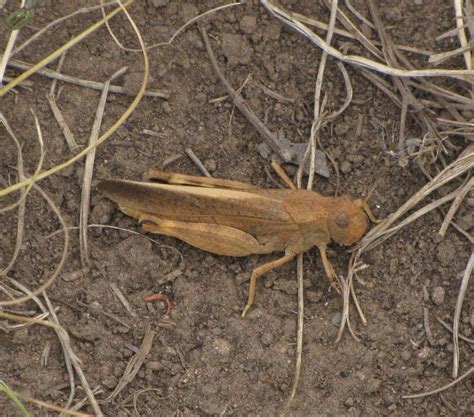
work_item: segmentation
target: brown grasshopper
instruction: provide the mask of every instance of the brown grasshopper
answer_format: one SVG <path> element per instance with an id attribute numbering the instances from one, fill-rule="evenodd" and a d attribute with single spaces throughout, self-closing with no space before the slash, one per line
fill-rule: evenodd
<path id="1" fill-rule="evenodd" d="M 292 189 L 263 189 L 244 182 L 223 179 L 194 176 L 150 170 L 146 178 L 152 182 L 142 182 L 122 180 L 108 180 L 99 184 L 99 191 L 118 204 L 124 213 L 138 219 L 144 231 L 175 237 L 205 251 L 221 255 L 234 256 L 247 256 L 253 254 L 266 254 L 274 252 L 285 252 L 282 257 L 255 268 L 251 275 L 247 302 L 242 313 L 243 318 L 251 307 L 255 296 L 257 278 L 269 271 L 292 260 L 298 254 L 304 252 L 315 246 L 319 249 L 326 273 L 333 286 L 337 289 L 337 277 L 326 253 L 327 244 L 332 240 L 339 244 L 350 245 L 361 239 L 367 228 L 367 215 L 371 220 L 375 220 L 366 202 L 345 196 L 337 197 L 324 196 L 314 191 L 296 188 L 279 166 L 277 171 Z"/>

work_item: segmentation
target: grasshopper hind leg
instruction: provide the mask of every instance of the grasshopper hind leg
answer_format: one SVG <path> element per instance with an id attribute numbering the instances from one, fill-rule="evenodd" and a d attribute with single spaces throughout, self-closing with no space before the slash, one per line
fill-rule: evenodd
<path id="1" fill-rule="evenodd" d="M 247 303 L 246 304 L 241 315 L 243 318 L 247 314 L 253 304 L 255 296 L 256 290 L 256 282 L 258 278 L 267 272 L 292 260 L 296 255 L 292 253 L 287 253 L 282 257 L 262 265 L 254 269 L 251 276 L 250 281 Z"/>

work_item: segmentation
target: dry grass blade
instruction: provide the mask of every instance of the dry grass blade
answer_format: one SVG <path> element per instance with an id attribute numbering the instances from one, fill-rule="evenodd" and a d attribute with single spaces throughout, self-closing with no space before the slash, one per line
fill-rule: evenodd
<path id="1" fill-rule="evenodd" d="M 294 29 L 330 55 L 344 62 L 355 65 L 367 68 L 389 75 L 400 77 L 436 77 L 443 76 L 461 79 L 468 81 L 474 75 L 474 71 L 470 70 L 429 69 L 412 70 L 408 70 L 392 67 L 388 65 L 382 64 L 361 56 L 343 54 L 335 48 L 329 45 L 320 37 L 312 31 L 305 25 L 295 19 L 292 14 L 274 4 L 268 0 L 262 0 L 262 4 L 276 17 Z"/>
<path id="2" fill-rule="evenodd" d="M 24 394 L 10 390 L 10 393 L 13 394 L 24 401 L 32 403 L 37 405 L 43 408 L 57 412 L 64 413 L 62 414 L 78 417 L 93 417 L 92 415 L 79 412 L 61 407 L 44 401 L 38 400 Z M 30 416 L 27 411 L 25 416 Z"/>
<path id="3" fill-rule="evenodd" d="M 76 411 L 80 410 L 87 402 L 88 400 L 87 396 L 78 401 L 72 408 L 71 406 L 71 410 Z M 95 396 L 103 393 L 102 389 L 99 387 L 97 387 L 92 390 L 92 394 Z M 64 417 L 62 414 L 58 417 Z"/>
<path id="4" fill-rule="evenodd" d="M 40 37 L 47 31 L 62 22 L 70 18 L 81 14 L 88 13 L 101 8 L 107 6 L 115 5 L 118 1 L 114 0 L 102 5 L 98 5 L 90 7 L 81 8 L 68 15 L 62 17 L 51 22 L 44 27 L 29 38 L 22 44 L 13 50 L 11 57 L 17 54 L 26 47 L 34 41 Z"/>
<path id="5" fill-rule="evenodd" d="M 81 259 L 83 266 L 90 265 L 87 234 L 87 223 L 89 214 L 90 198 L 90 194 L 93 172 L 96 148 L 92 148 L 90 152 L 87 155 L 85 161 L 84 172 L 81 195 L 80 221 L 79 223 L 80 247 Z M 89 139 L 88 145 L 93 146 L 97 140 L 100 134 L 100 130 L 104 113 L 106 101 L 108 94 L 111 81 L 116 77 L 122 74 L 126 68 L 123 68 L 116 72 L 105 84 L 100 97 L 95 118 Z"/>
<path id="6" fill-rule="evenodd" d="M 102 224 L 90 224 L 86 227 L 91 228 L 103 228 L 117 230 L 132 234 L 138 236 L 147 240 L 151 242 L 161 248 L 165 248 L 174 252 L 180 259 L 182 264 L 184 263 L 184 259 L 182 254 L 179 250 L 172 246 L 162 244 L 158 241 L 153 239 L 142 233 L 132 230 L 115 226 L 108 225 Z M 50 238 L 57 234 L 61 232 L 61 229 L 48 235 L 46 239 Z M 68 230 L 78 230 L 78 227 L 68 227 Z M 82 269 L 80 273 L 83 271 L 87 271 L 87 269 Z"/>
<path id="7" fill-rule="evenodd" d="M 350 311 L 350 299 L 352 298 L 358 314 L 363 324 L 366 324 L 367 322 L 354 290 L 353 281 L 353 277 L 356 275 L 357 271 L 364 269 L 366 265 L 359 266 L 356 262 L 356 256 L 352 254 L 349 264 L 349 270 L 347 278 L 341 280 L 343 292 L 343 307 L 341 315 L 341 321 L 339 326 L 338 335 L 336 339 L 337 344 L 342 338 L 345 326 L 347 325 L 352 336 L 356 341 L 360 341 L 359 337 L 355 333 L 352 328 L 349 317 Z"/>
<path id="8" fill-rule="evenodd" d="M 405 395 L 401 397 L 404 399 L 412 399 L 421 398 L 439 393 L 444 391 L 454 386 L 469 376 L 474 373 L 474 367 L 471 367 L 468 371 L 461 376 L 455 380 L 437 389 L 428 392 L 417 394 L 409 395 Z"/>
<path id="9" fill-rule="evenodd" d="M 337 18 L 343 25 L 353 36 L 356 40 L 362 44 L 371 54 L 379 60 L 382 61 L 384 60 L 384 56 L 381 50 L 378 49 L 372 41 L 366 37 L 362 31 L 358 29 L 358 28 L 344 12 L 339 9 L 337 13 Z M 331 8 L 331 1 L 327 0 L 324 0 L 324 2 L 328 8 Z M 375 25 L 370 24 L 372 28 Z"/>
<path id="10" fill-rule="evenodd" d="M 57 104 L 55 97 L 51 94 L 47 94 L 46 97 L 56 120 L 62 131 L 65 138 L 70 151 L 73 153 L 77 150 L 78 146 L 73 134 L 62 113 Z"/>
<path id="11" fill-rule="evenodd" d="M 198 168 L 201 172 L 201 173 L 207 177 L 211 177 L 211 175 L 197 156 L 193 151 L 191 148 L 187 148 L 186 147 L 185 152 L 192 161 Z"/>
<path id="12" fill-rule="evenodd" d="M 468 263 L 464 272 L 460 288 L 457 299 L 453 322 L 453 366 L 452 377 L 457 379 L 459 368 L 459 326 L 462 308 L 470 277 L 474 268 L 474 246 L 473 248 Z"/>
<path id="13" fill-rule="evenodd" d="M 461 47 L 465 47 L 469 44 L 465 30 L 466 26 L 464 22 L 463 9 L 462 0 L 454 0 L 455 19 L 457 28 L 458 29 L 457 33 L 461 46 Z M 466 66 L 467 69 L 472 69 L 472 54 L 470 48 L 463 53 Z"/>
<path id="14" fill-rule="evenodd" d="M 4 76 L 7 66 L 9 60 L 15 43 L 17 38 L 19 34 L 19 30 L 12 30 L 3 55 L 0 64 L 0 86 L 3 85 Z M 24 0 L 21 2 L 23 3 L 25 1 Z"/>
<path id="15" fill-rule="evenodd" d="M 321 101 L 321 96 L 322 86 L 327 58 L 327 54 L 324 50 L 319 65 L 318 72 L 315 84 L 314 99 L 313 118 L 308 146 L 302 161 L 299 166 L 297 174 L 297 187 L 301 189 L 302 183 L 302 176 L 306 159 L 310 154 L 310 164 L 309 175 L 306 188 L 310 191 L 313 187 L 315 169 L 315 161 L 317 137 L 319 136 L 319 131 L 323 123 L 325 100 Z M 285 407 L 284 412 L 288 409 L 296 394 L 301 373 L 304 329 L 304 290 L 303 255 L 299 254 L 297 258 L 298 307 L 297 345 L 296 354 L 295 372 L 294 379 L 290 395 Z M 338 4 L 338 0 L 334 0 L 332 4 L 330 19 L 326 36 L 326 43 L 330 44 L 334 33 Z M 347 93 L 349 100 L 346 100 L 346 104 L 342 107 L 341 111 L 334 114 L 334 118 L 346 108 L 352 97 L 352 88 Z M 343 72 L 346 85 L 350 84 L 349 78 L 345 72 L 341 70 Z"/>
<path id="16" fill-rule="evenodd" d="M 345 4 L 346 6 L 358 19 L 369 27 L 373 29 L 375 29 L 375 26 L 360 13 L 357 10 L 350 2 L 349 0 L 345 0 Z"/>
<path id="17" fill-rule="evenodd" d="M 0 213 L 3 213 L 13 209 L 23 203 L 27 196 L 34 182 L 39 175 L 43 165 L 44 159 L 44 143 L 41 128 L 38 120 L 34 112 L 32 112 L 34 117 L 35 125 L 37 133 L 37 138 L 39 146 L 39 150 L 40 156 L 34 173 L 32 177 L 32 183 L 27 185 L 26 189 L 21 193 L 20 197 L 16 202 L 9 206 L 0 209 Z M 7 121 L 1 112 L 0 115 L 0 120 L 15 143 L 18 151 L 18 158 L 22 160 L 21 147 L 18 140 L 14 134 Z M 19 173 L 19 177 L 20 181 L 24 181 L 24 173 L 23 168 Z"/>
<path id="18" fill-rule="evenodd" d="M 117 298 L 122 304 L 127 312 L 133 317 L 137 317 L 137 313 L 134 311 L 129 302 L 122 292 L 115 283 L 111 282 L 110 285 L 111 288 Z"/>
<path id="19" fill-rule="evenodd" d="M 21 248 L 23 240 L 24 220 L 26 201 L 26 196 L 27 190 L 21 190 L 20 199 L 13 205 L 4 209 L 0 209 L 0 213 L 6 212 L 16 205 L 18 205 L 17 231 L 16 235 L 15 248 L 10 261 L 4 269 L 0 271 L 0 276 L 6 276 L 13 267 L 15 263 Z M 18 140 L 9 125 L 5 117 L 0 112 L 0 120 L 11 137 L 17 149 L 17 165 L 18 177 L 21 181 L 25 178 L 24 173 L 22 149 Z"/>
<path id="20" fill-rule="evenodd" d="M 437 321 L 446 329 L 450 332 L 453 333 L 453 330 L 451 326 L 447 323 L 441 319 L 437 317 Z M 459 338 L 464 341 L 471 344 L 474 344 L 474 339 L 469 338 L 459 333 Z"/>
<path id="21" fill-rule="evenodd" d="M 64 338 L 65 331 L 62 332 L 55 328 L 54 329 L 61 344 L 65 361 L 66 368 L 69 376 L 70 394 L 67 402 L 64 408 L 68 408 L 71 406 L 75 393 L 75 379 L 72 365 L 73 359 L 79 366 L 80 361 L 73 351 L 71 350 L 70 339 L 68 335 Z M 32 298 L 44 314 L 49 315 L 57 326 L 61 326 L 54 310 L 45 292 L 43 293 L 48 306 L 48 308 L 46 308 L 39 298 L 35 296 Z M 11 278 L 9 280 L 13 285 L 24 293 L 30 295 L 32 292 L 23 285 L 15 280 Z"/>
<path id="22" fill-rule="evenodd" d="M 384 221 L 371 230 L 367 234 L 359 243 L 356 247 L 366 250 L 372 249 L 383 241 L 396 230 L 388 228 L 409 210 L 416 205 L 434 191 L 472 168 L 474 164 L 474 145 L 470 145 L 460 156 L 459 158 L 449 165 L 416 193 L 395 212 Z M 441 198 L 439 201 L 443 203 L 452 199 L 457 195 L 457 190 L 447 196 Z M 412 219 L 418 218 L 419 216 Z"/>
<path id="23" fill-rule="evenodd" d="M 62 338 L 66 343 L 70 344 L 70 340 L 68 334 L 63 327 L 52 322 L 44 320 L 37 320 L 24 317 L 0 311 L 0 318 L 4 318 L 8 320 L 16 321 L 24 323 L 40 324 L 54 329 L 62 334 Z M 75 369 L 78 374 L 82 384 L 83 388 L 85 389 L 92 407 L 97 416 L 103 417 L 103 413 L 102 413 L 94 396 L 88 396 L 92 392 L 80 366 L 80 361 L 75 355 L 71 355 L 71 360 Z M 69 345 L 68 351 L 72 352 L 72 347 L 71 349 Z M 62 412 L 67 412 L 68 410 L 61 409 Z M 30 293 L 32 299 L 34 297 L 33 293 Z"/>
<path id="24" fill-rule="evenodd" d="M 143 338 L 142 344 L 137 352 L 128 363 L 123 375 L 120 380 L 118 384 L 112 393 L 105 399 L 106 403 L 111 401 L 133 380 L 140 369 L 146 357 L 150 351 L 152 347 L 154 338 L 156 334 L 148 325 L 145 331 L 144 340 Z"/>
<path id="25" fill-rule="evenodd" d="M 35 75 L 39 75 L 56 80 L 65 82 L 87 88 L 89 88 L 101 91 L 104 89 L 104 83 L 82 79 L 58 72 L 48 68 L 43 68 L 34 73 Z M 169 100 L 170 96 L 168 93 L 156 91 L 151 91 L 145 90 L 144 96 L 160 98 Z M 25 63 L 21 61 L 14 60 L 10 60 L 8 64 L 11 67 L 26 70 L 32 67 L 33 65 Z M 131 95 L 127 89 L 123 87 L 115 85 L 111 85 L 109 88 L 109 92 L 120 94 Z M 27 81 L 23 81 L 21 85 L 26 85 Z"/>
<path id="26" fill-rule="evenodd" d="M 207 32 L 204 27 L 200 27 L 201 33 L 210 59 L 214 69 L 219 79 L 226 89 L 233 101 L 235 105 L 245 117 L 255 128 L 273 151 L 280 155 L 285 162 L 290 162 L 294 157 L 289 149 L 283 148 L 279 142 L 260 119 L 255 114 L 242 97 L 230 84 L 224 76 L 218 65 L 217 60 L 211 47 Z"/>
<path id="27" fill-rule="evenodd" d="M 80 306 L 93 312 L 104 316 L 114 321 L 120 325 L 128 329 L 130 329 L 132 326 L 125 322 L 121 319 L 115 315 L 106 311 L 101 307 L 99 307 L 93 304 L 87 304 L 80 301 L 76 301 L 76 303 Z"/>
<path id="28" fill-rule="evenodd" d="M 51 84 L 49 95 L 54 98 L 55 98 L 56 94 L 57 79 L 53 79 L 52 83 Z M 62 54 L 59 60 L 57 65 L 56 70 L 60 74 L 65 60 L 66 54 L 65 52 L 64 54 Z"/>
<path id="29" fill-rule="evenodd" d="M 295 396 L 298 387 L 301 373 L 303 345 L 304 327 L 304 288 L 303 281 L 304 277 L 303 270 L 303 257 L 301 253 L 297 258 L 297 272 L 298 294 L 298 317 L 296 355 L 295 372 L 294 379 L 289 399 L 286 407 L 288 407 Z"/>
<path id="30" fill-rule="evenodd" d="M 44 67 L 53 61 L 65 52 L 80 42 L 103 25 L 105 21 L 111 18 L 128 6 L 133 3 L 134 0 L 128 0 L 122 5 L 120 2 L 120 6 L 110 13 L 104 18 L 100 20 L 66 43 L 28 70 L 0 89 L 0 97 L 29 77 L 39 69 Z"/>
<path id="31" fill-rule="evenodd" d="M 23 417 L 32 417 L 20 401 L 16 392 L 10 389 L 4 381 L 0 380 L 0 392 L 4 393 L 10 400 L 14 405 L 18 412 L 20 412 Z"/>
<path id="32" fill-rule="evenodd" d="M 98 146 L 111 136 L 125 121 L 128 118 L 138 105 L 144 94 L 149 72 L 149 63 L 141 33 L 130 15 L 121 3 L 119 4 L 135 32 L 142 48 L 144 63 L 144 74 L 141 86 L 136 96 L 128 108 L 116 122 L 96 141 L 94 145 L 89 146 L 70 159 L 47 170 L 40 173 L 35 180 L 41 180 L 71 165 L 86 155 L 92 149 Z M 29 185 L 30 183 L 34 182 L 32 178 L 27 179 L 19 182 L 0 191 L 0 197 L 7 195 L 10 193 Z"/>
<path id="33" fill-rule="evenodd" d="M 355 39 L 362 43 L 365 47 L 367 44 L 368 38 L 351 23 L 348 31 L 334 27 L 334 33 L 349 39 Z M 315 19 L 303 15 L 298 13 L 292 13 L 292 16 L 297 20 L 308 25 L 325 31 L 328 29 L 328 25 Z M 431 56 L 433 52 L 413 47 L 395 44 L 398 49 L 416 54 L 427 56 Z M 382 58 L 381 52 L 376 48 L 371 51 L 375 56 L 379 56 L 381 60 Z M 338 18 L 343 22 L 346 15 L 338 9 Z M 380 42 L 376 41 L 369 41 L 374 46 L 381 46 Z M 330 3 L 325 0 L 326 4 L 330 7 Z"/>
<path id="34" fill-rule="evenodd" d="M 69 241 L 69 235 L 66 224 L 59 210 L 53 201 L 40 187 L 33 183 L 33 187 L 41 194 L 57 217 L 60 222 L 64 235 L 64 243 L 62 256 L 55 270 L 51 275 L 40 287 L 33 291 L 28 295 L 11 300 L 5 301 L 0 301 L 0 307 L 11 306 L 25 302 L 40 294 L 52 285 L 63 268 L 68 253 Z"/>
<path id="35" fill-rule="evenodd" d="M 472 46 L 473 45 L 469 44 L 468 45 L 456 49 L 451 51 L 434 54 L 431 55 L 428 62 L 434 65 L 438 65 L 464 52 L 472 50 Z"/>
<path id="36" fill-rule="evenodd" d="M 232 7 L 242 5 L 244 2 L 238 2 L 226 4 L 212 9 L 207 10 L 203 13 L 196 16 L 192 18 L 179 28 L 173 34 L 168 41 L 164 42 L 160 42 L 146 47 L 147 51 L 158 47 L 171 45 L 176 38 L 187 28 L 193 24 L 198 22 L 207 17 L 219 11 Z M 121 43 L 113 32 L 107 21 L 106 24 L 109 33 L 117 45 L 122 49 L 129 52 L 139 52 L 141 49 L 127 48 Z M 104 16 L 104 12 L 102 9 L 102 13 Z M 102 4 L 103 1 L 104 0 L 100 0 Z"/>
<path id="37" fill-rule="evenodd" d="M 344 66 L 341 62 L 337 61 L 336 64 L 341 73 L 342 73 L 345 84 L 346 96 L 343 104 L 338 110 L 331 114 L 324 117 L 326 122 L 332 121 L 334 120 L 345 111 L 350 104 L 353 98 L 353 90 L 351 81 L 348 73 Z"/>
<path id="38" fill-rule="evenodd" d="M 474 188 L 474 177 L 472 177 L 465 185 L 461 187 L 447 214 L 439 231 L 440 236 L 444 236 L 454 216 L 466 195 L 470 191 Z"/>

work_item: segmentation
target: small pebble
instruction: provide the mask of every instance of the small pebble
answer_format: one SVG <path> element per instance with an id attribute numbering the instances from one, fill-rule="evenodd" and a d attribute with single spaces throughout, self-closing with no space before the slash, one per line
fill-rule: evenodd
<path id="1" fill-rule="evenodd" d="M 263 345 L 268 346 L 272 344 L 273 340 L 273 336 L 271 333 L 267 332 L 262 335 L 261 340 Z"/>
<path id="2" fill-rule="evenodd" d="M 352 397 L 348 397 L 344 402 L 344 405 L 347 407 L 353 407 L 354 403 L 354 399 Z"/>
<path id="3" fill-rule="evenodd" d="M 354 407 L 350 407 L 352 408 L 349 408 L 347 416 L 350 417 L 361 417 L 362 414 L 360 410 Z"/>
<path id="4" fill-rule="evenodd" d="M 215 160 L 213 159 L 209 159 L 204 162 L 204 165 L 209 172 L 212 173 L 217 170 L 217 164 Z"/>
<path id="5" fill-rule="evenodd" d="M 160 370 L 164 369 L 163 364 L 159 361 L 149 361 L 144 363 L 145 367 L 145 368 L 151 370 L 155 371 L 156 370 Z"/>
<path id="6" fill-rule="evenodd" d="M 468 211 L 468 213 L 458 218 L 457 221 L 458 225 L 463 229 L 467 231 L 474 227 L 474 213 L 469 213 Z"/>
<path id="7" fill-rule="evenodd" d="M 343 161 L 341 164 L 340 169 L 343 174 L 345 174 L 349 173 L 352 169 L 352 164 L 348 161 Z"/>
<path id="8" fill-rule="evenodd" d="M 243 16 L 240 22 L 240 28 L 244 33 L 248 34 L 252 34 L 257 28 L 257 20 L 255 16 L 253 15 L 246 15 L 248 16 Z"/>
<path id="9" fill-rule="evenodd" d="M 393 404 L 395 399 L 393 393 L 389 391 L 385 391 L 382 396 L 384 403 L 387 407 Z"/>
<path id="10" fill-rule="evenodd" d="M 408 361 L 411 357 L 411 353 L 407 350 L 403 350 L 401 354 L 401 358 L 405 361 Z"/>
<path id="11" fill-rule="evenodd" d="M 350 376 L 351 372 L 347 370 L 344 370 L 340 371 L 339 375 L 343 378 L 346 378 Z"/>
<path id="12" fill-rule="evenodd" d="M 161 104 L 163 111 L 167 114 L 171 114 L 171 108 L 169 103 L 165 101 L 164 100 Z"/>
<path id="13" fill-rule="evenodd" d="M 171 0 L 148 0 L 149 7 L 150 6 L 156 8 L 162 7 L 166 6 L 169 2 Z"/>
<path id="14" fill-rule="evenodd" d="M 341 312 L 338 312 L 334 314 L 331 320 L 331 323 L 336 327 L 340 325 L 342 316 Z"/>
<path id="15" fill-rule="evenodd" d="M 370 378 L 367 382 L 365 389 L 368 394 L 373 394 L 380 390 L 380 388 L 382 384 L 381 380 L 374 378 Z"/>
<path id="16" fill-rule="evenodd" d="M 437 286 L 439 287 L 434 288 L 432 293 L 431 298 L 433 302 L 436 305 L 442 305 L 445 299 L 445 291 L 443 287 Z"/>
<path id="17" fill-rule="evenodd" d="M 452 243 L 446 240 L 441 242 L 438 246 L 437 250 L 437 254 L 438 258 L 442 265 L 447 267 L 452 265 L 452 261 L 456 256 L 456 248 Z"/>
<path id="18" fill-rule="evenodd" d="M 225 356 L 229 354 L 231 350 L 231 345 L 227 340 L 220 338 L 216 338 L 212 343 L 215 352 L 220 355 L 224 355 Z"/>
<path id="19" fill-rule="evenodd" d="M 418 392 L 418 391 L 422 390 L 423 387 L 420 381 L 418 380 L 411 380 L 408 385 L 409 385 L 410 390 L 414 392 Z"/>

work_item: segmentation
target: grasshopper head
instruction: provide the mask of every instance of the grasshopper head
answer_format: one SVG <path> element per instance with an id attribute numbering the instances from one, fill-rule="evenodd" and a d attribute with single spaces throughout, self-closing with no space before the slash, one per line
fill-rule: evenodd
<path id="1" fill-rule="evenodd" d="M 335 197 L 328 217 L 328 225 L 330 236 L 337 244 L 350 245 L 360 240 L 367 230 L 367 218 L 364 212 L 363 203 L 359 200 L 353 200 L 347 196 Z"/>

